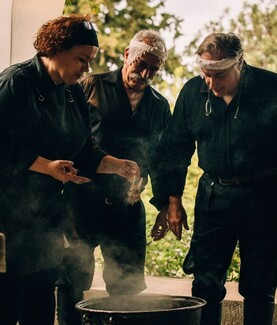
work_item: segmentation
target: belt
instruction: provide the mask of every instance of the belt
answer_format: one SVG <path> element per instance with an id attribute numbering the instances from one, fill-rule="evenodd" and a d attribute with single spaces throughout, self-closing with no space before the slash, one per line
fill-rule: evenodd
<path id="1" fill-rule="evenodd" d="M 277 176 L 277 168 L 271 168 L 273 169 L 269 169 L 256 172 L 251 175 L 242 176 L 229 178 L 215 177 L 212 176 L 206 173 L 205 174 L 213 180 L 218 182 L 220 185 L 227 186 L 234 186 L 243 184 L 251 182 L 260 179 L 272 176 Z"/>
<path id="2" fill-rule="evenodd" d="M 125 203 L 125 199 L 123 198 L 107 197 L 106 196 L 104 200 L 105 204 L 110 205 L 121 205 Z"/>
<path id="3" fill-rule="evenodd" d="M 223 178 L 219 177 L 216 179 L 220 185 L 226 186 L 230 186 L 239 185 L 244 183 L 248 183 L 252 181 L 253 181 L 253 177 L 249 176 L 244 176 L 240 177 L 235 177 L 228 179 Z"/>
<path id="4" fill-rule="evenodd" d="M 120 206 L 126 205 L 126 206 L 130 204 L 128 203 L 127 203 L 126 199 L 122 198 L 115 198 L 105 197 L 104 200 L 105 204 L 108 205 L 122 205 Z M 141 201 L 142 200 L 135 202 L 137 203 Z M 133 205 L 135 205 L 134 203 Z"/>

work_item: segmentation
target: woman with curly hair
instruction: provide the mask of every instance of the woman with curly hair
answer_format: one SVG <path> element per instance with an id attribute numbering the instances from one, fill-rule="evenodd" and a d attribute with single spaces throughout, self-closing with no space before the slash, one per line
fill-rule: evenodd
<path id="1" fill-rule="evenodd" d="M 0 74 L 0 146 L 1 150 L 0 167 L 1 178 L 0 189 L 0 232 L 4 233 L 6 238 L 6 273 L 0 273 L 0 324 L 14 325 L 19 321 L 20 325 L 52 325 L 54 321 L 55 305 L 54 290 L 64 246 L 62 202 L 61 196 L 65 182 L 84 183 L 90 181 L 96 173 L 114 173 L 128 179 L 141 174 L 135 162 L 113 157 L 96 145 L 90 135 L 88 106 L 83 92 L 77 81 L 89 68 L 89 64 L 96 56 L 98 49 L 97 34 L 88 16 L 71 15 L 59 17 L 44 24 L 38 31 L 34 45 L 37 52 L 32 59 L 10 66 Z"/>

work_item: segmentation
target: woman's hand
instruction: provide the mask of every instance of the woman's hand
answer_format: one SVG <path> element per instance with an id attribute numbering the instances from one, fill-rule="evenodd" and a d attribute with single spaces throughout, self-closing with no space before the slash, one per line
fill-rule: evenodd
<path id="1" fill-rule="evenodd" d="M 70 181 L 78 184 L 85 183 L 86 183 L 90 181 L 88 178 L 80 176 L 77 175 L 77 171 L 73 166 L 74 163 L 72 161 L 64 160 L 56 160 L 52 161 L 39 156 L 29 169 L 30 170 L 36 172 L 42 173 L 50 176 L 57 180 L 62 182 L 64 183 Z"/>

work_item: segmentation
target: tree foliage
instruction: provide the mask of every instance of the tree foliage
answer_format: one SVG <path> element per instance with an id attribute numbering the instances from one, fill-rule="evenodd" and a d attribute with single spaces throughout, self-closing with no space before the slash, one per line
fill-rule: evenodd
<path id="1" fill-rule="evenodd" d="M 114 69 L 122 65 L 124 50 L 135 33 L 141 29 L 153 29 L 171 36 L 172 45 L 169 49 L 169 55 L 160 78 L 155 78 L 155 87 L 163 93 L 168 99 L 173 109 L 176 98 L 183 84 L 186 80 L 199 73 L 193 57 L 197 47 L 205 36 L 214 31 L 231 31 L 237 34 L 242 40 L 245 52 L 245 59 L 250 64 L 272 70 L 277 71 L 277 63 L 276 47 L 277 39 L 277 19 L 276 0 L 262 0 L 255 4 L 249 4 L 246 0 L 243 4 L 243 9 L 235 19 L 231 19 L 229 8 L 226 8 L 216 21 L 210 21 L 197 33 L 195 37 L 184 49 L 183 53 L 177 53 L 175 49 L 176 42 L 182 35 L 181 24 L 183 20 L 172 14 L 165 12 L 164 5 L 167 0 L 66 0 L 64 10 L 65 14 L 73 13 L 90 14 L 97 27 L 100 46 L 100 51 L 92 65 L 93 72 L 101 72 Z"/>
<path id="2" fill-rule="evenodd" d="M 277 52 L 276 48 L 277 38 L 277 9 L 276 0 L 260 0 L 260 3 L 250 4 L 246 1 L 243 4 L 242 10 L 235 19 L 228 18 L 230 9 L 226 8 L 222 15 L 215 21 L 211 21 L 204 26 L 204 27 L 196 36 L 185 49 L 183 55 L 186 56 L 192 56 L 196 52 L 197 47 L 205 36 L 213 32 L 233 32 L 241 38 L 244 50 L 244 56 L 247 62 L 252 65 L 275 71 L 277 70 Z M 194 73 L 198 73 L 198 68 L 194 64 L 193 69 Z M 222 21 L 227 21 L 227 25 L 223 25 Z"/>
<path id="3" fill-rule="evenodd" d="M 175 41 L 181 34 L 181 24 L 182 20 L 171 14 L 163 12 L 165 0 L 147 0 L 89 0 L 67 0 L 64 11 L 65 14 L 73 13 L 90 14 L 97 27 L 100 46 L 100 51 L 93 65 L 94 72 L 103 71 L 116 68 L 122 65 L 123 61 L 123 56 L 124 50 L 135 33 L 142 29 L 153 29 L 160 32 L 165 31 L 172 34 Z M 169 75 L 173 75 L 176 67 L 181 66 L 181 56 L 175 53 L 173 48 L 169 48 L 169 58 L 166 63 L 164 71 Z M 183 75 L 187 72 L 183 71 Z"/>

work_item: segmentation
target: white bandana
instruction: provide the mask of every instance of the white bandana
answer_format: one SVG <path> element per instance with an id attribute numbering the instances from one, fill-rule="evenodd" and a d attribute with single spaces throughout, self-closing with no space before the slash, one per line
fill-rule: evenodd
<path id="1" fill-rule="evenodd" d="M 203 68 L 209 70 L 223 70 L 227 69 L 236 63 L 241 57 L 241 53 L 236 56 L 237 57 L 232 57 L 226 58 L 219 60 L 208 60 L 202 59 L 198 54 L 197 57 L 197 62 L 200 68 Z"/>
<path id="2" fill-rule="evenodd" d="M 138 41 L 134 40 L 131 40 L 129 47 L 128 59 L 127 60 L 129 64 L 133 63 L 137 58 L 146 53 L 150 53 L 156 56 L 163 62 L 165 61 L 167 57 L 167 53 L 166 52 L 161 50 L 156 47 L 153 47 L 143 42 Z"/>

